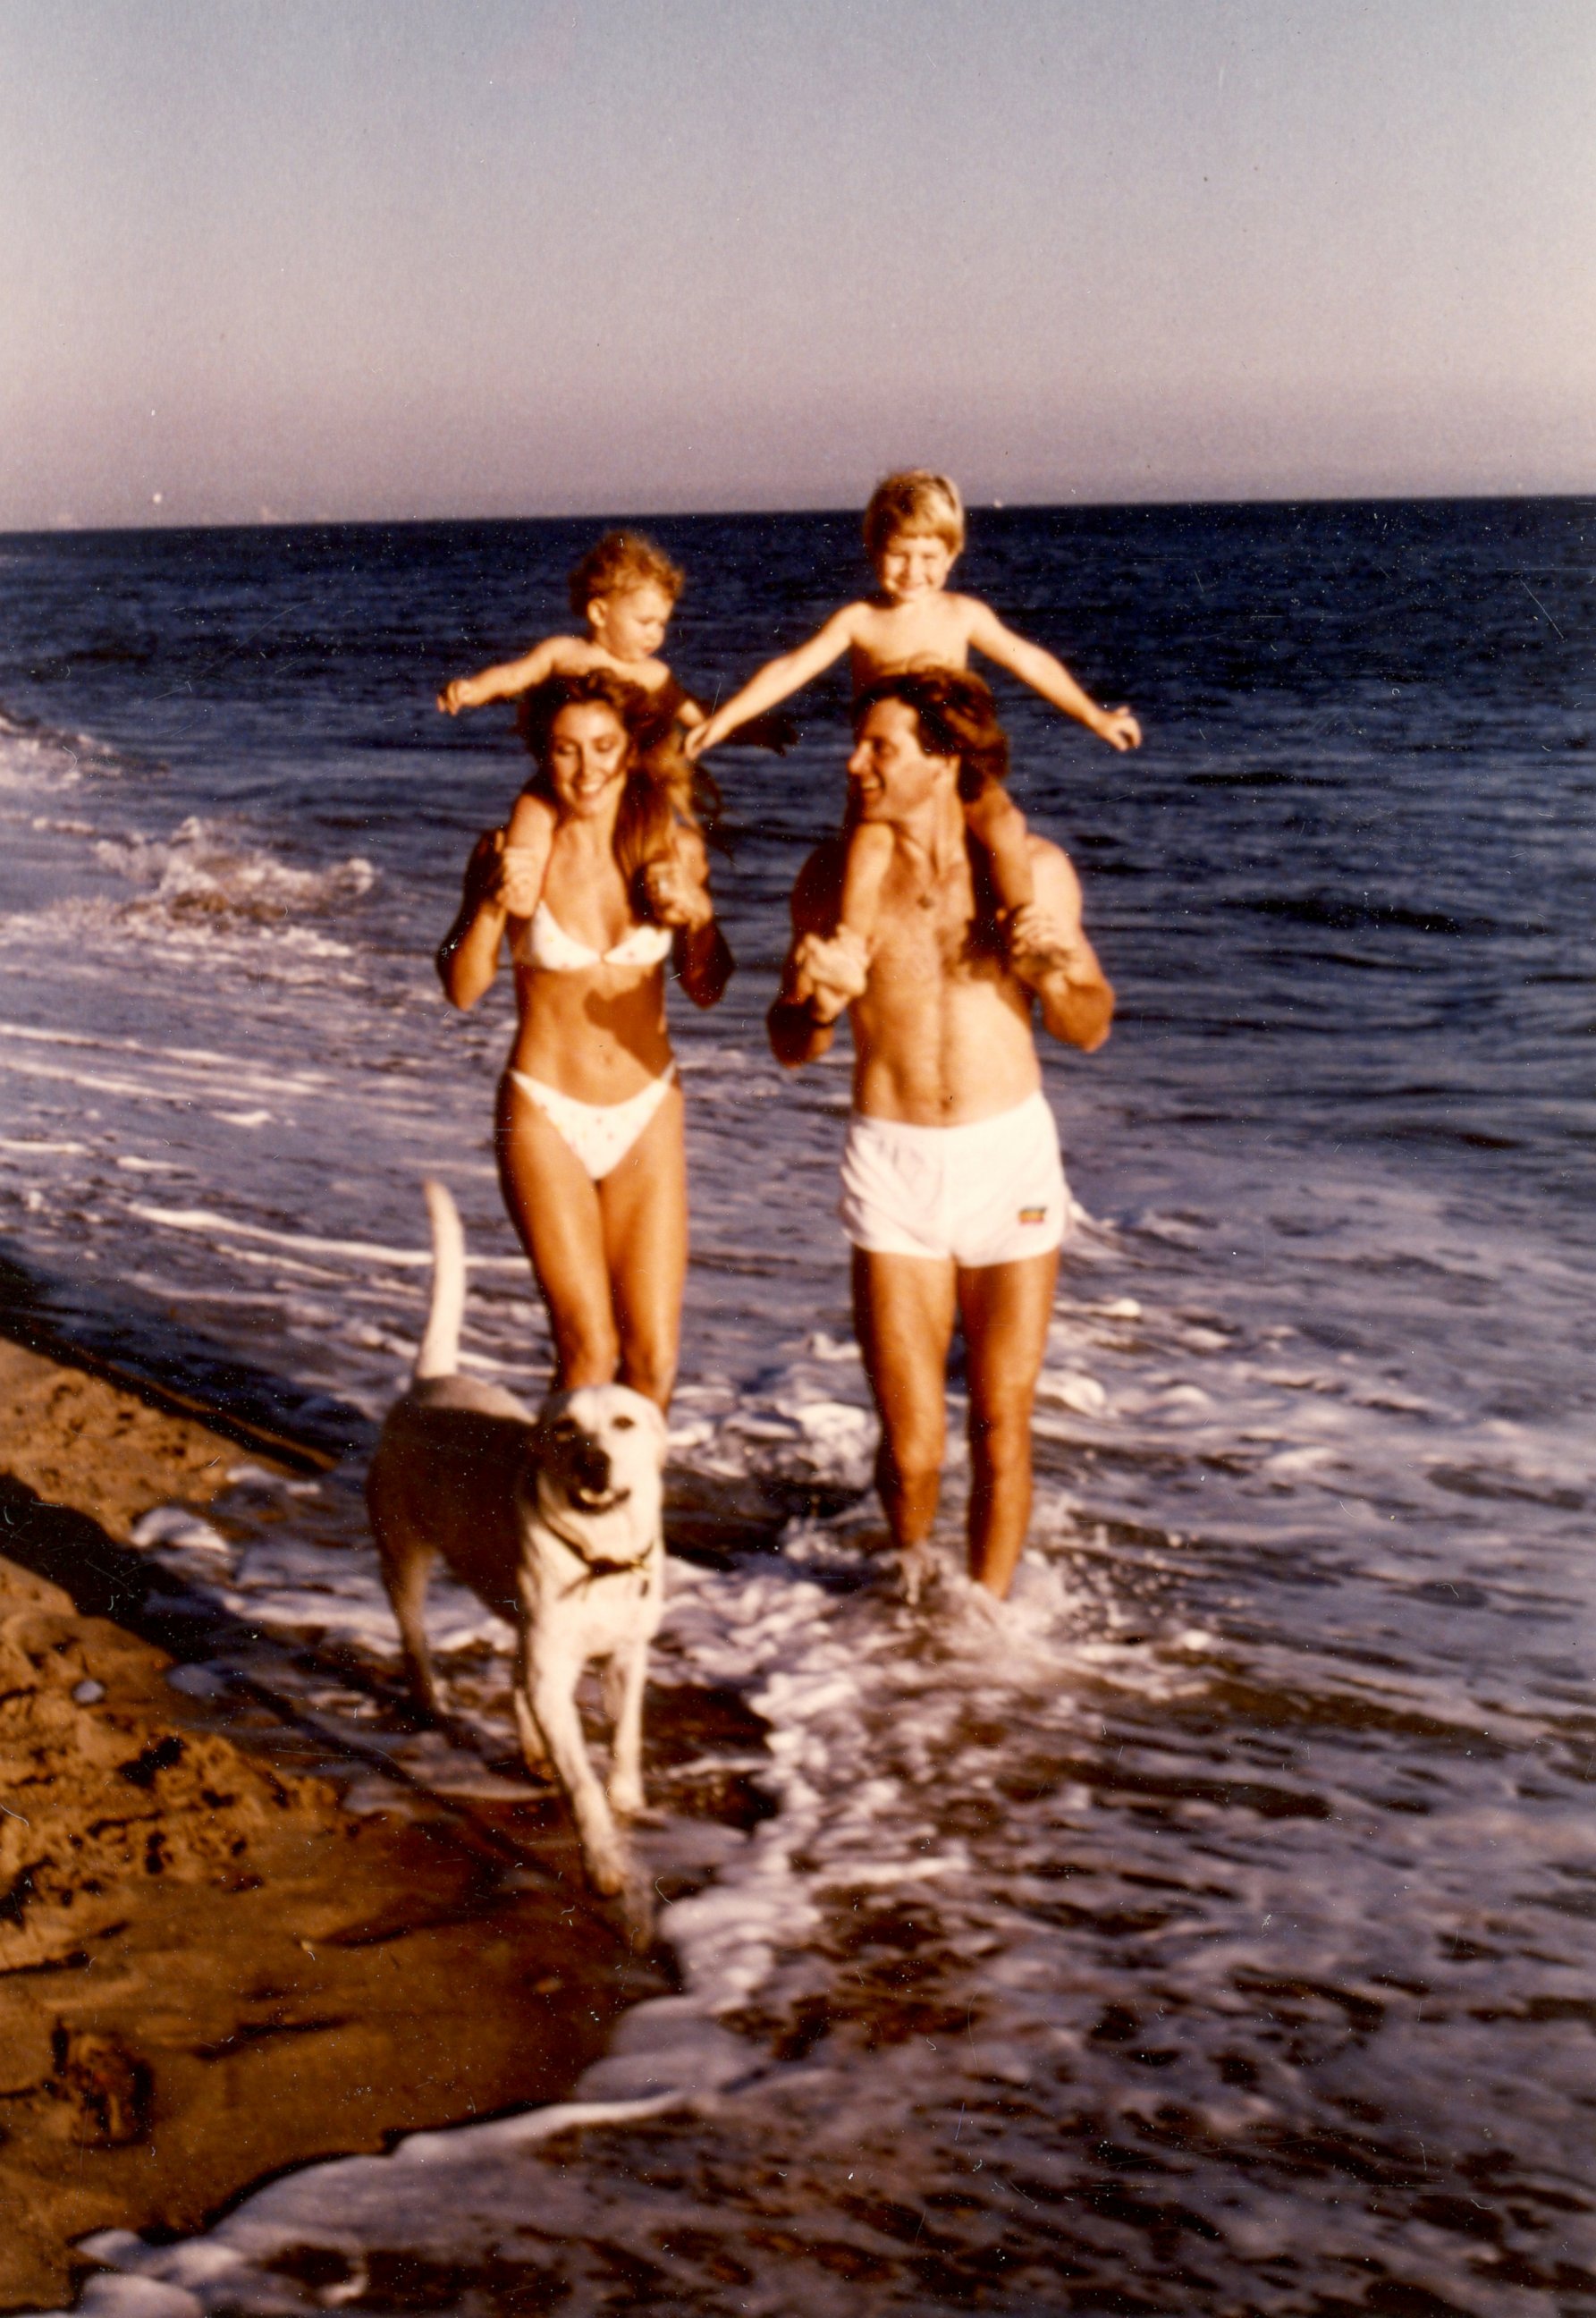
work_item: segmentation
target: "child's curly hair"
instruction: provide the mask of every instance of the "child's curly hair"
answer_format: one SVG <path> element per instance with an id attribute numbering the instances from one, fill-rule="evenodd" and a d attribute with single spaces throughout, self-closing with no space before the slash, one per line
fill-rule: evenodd
<path id="1" fill-rule="evenodd" d="M 652 540 L 639 533 L 618 530 L 605 535 L 581 559 L 569 576 L 569 601 L 576 616 L 586 619 L 588 606 L 596 597 L 649 584 L 659 587 L 675 604 L 686 587 L 686 575 Z"/>
<path id="2" fill-rule="evenodd" d="M 603 669 L 554 676 L 521 697 L 516 713 L 517 730 L 537 768 L 526 785 L 527 792 L 557 805 L 548 764 L 554 723 L 568 705 L 602 705 L 614 714 L 632 744 L 614 840 L 614 858 L 631 893 L 643 866 L 670 853 L 675 831 L 685 827 L 713 840 L 721 796 L 710 776 L 688 761 L 676 732 L 673 715 L 645 690 Z"/>

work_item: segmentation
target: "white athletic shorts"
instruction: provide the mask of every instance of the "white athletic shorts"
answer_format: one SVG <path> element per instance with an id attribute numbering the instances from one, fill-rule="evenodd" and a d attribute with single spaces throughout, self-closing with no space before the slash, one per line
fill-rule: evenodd
<path id="1" fill-rule="evenodd" d="M 941 1128 L 910 1125 L 853 1114 L 843 1153 L 839 1213 L 849 1241 L 861 1250 L 950 1260 L 962 1268 L 987 1267 L 1052 1252 L 1064 1238 L 1068 1199 L 1054 1118 L 1040 1090 L 1015 1109 L 973 1123 Z"/>

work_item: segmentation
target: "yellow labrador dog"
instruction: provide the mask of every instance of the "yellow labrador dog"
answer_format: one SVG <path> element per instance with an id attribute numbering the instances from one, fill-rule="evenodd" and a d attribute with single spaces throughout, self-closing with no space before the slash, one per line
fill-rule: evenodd
<path id="1" fill-rule="evenodd" d="M 641 1810 L 641 1735 L 648 1648 L 662 1615 L 664 1553 L 660 1524 L 665 1423 L 655 1404 L 624 1386 L 603 1384 L 551 1396 L 535 1420 L 511 1393 L 456 1373 L 464 1289 L 464 1245 L 458 1213 L 448 1190 L 430 1181 L 425 1188 L 432 1225 L 435 1268 L 431 1310 L 411 1385 L 387 1417 L 366 1482 L 369 1514 L 412 1688 L 424 1710 L 438 1712 L 423 1617 L 428 1571 L 437 1555 L 520 1634 L 513 1703 L 522 1751 L 531 1771 L 558 1777 L 573 1811 L 590 1881 L 606 1895 L 628 1887 L 628 1857 L 614 1818 Z M 584 1667 L 604 1661 L 604 1700 L 614 1729 L 607 1799 L 587 1756 L 575 1696 Z"/>

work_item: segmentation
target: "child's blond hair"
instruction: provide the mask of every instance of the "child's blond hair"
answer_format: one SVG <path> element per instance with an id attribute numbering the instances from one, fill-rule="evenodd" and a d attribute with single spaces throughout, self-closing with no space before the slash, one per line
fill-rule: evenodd
<path id="1" fill-rule="evenodd" d="M 863 518 L 864 543 L 873 563 L 892 536 L 903 534 L 928 534 L 941 540 L 955 553 L 964 545 L 965 527 L 964 509 L 957 486 L 947 475 L 920 469 L 894 472 L 883 479 L 872 494 Z"/>
<path id="2" fill-rule="evenodd" d="M 619 530 L 607 533 L 587 553 L 569 576 L 569 599 L 574 614 L 585 619 L 590 604 L 596 598 L 647 585 L 657 586 L 675 603 L 686 587 L 685 574 L 652 540 L 638 533 Z"/>

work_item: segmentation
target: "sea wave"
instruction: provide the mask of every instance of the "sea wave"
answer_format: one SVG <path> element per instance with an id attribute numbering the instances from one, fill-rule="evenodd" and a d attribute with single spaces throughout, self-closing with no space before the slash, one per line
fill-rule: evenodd
<path id="1" fill-rule="evenodd" d="M 60 727 L 0 705 L 0 788 L 17 788 L 43 783 L 52 786 L 73 786 L 86 775 L 113 779 L 131 770 L 162 769 L 157 760 L 118 746 L 89 732 Z"/>
<path id="2" fill-rule="evenodd" d="M 128 911 L 181 921 L 199 918 L 224 918 L 269 924 L 341 911 L 370 893 L 378 875 L 366 859 L 354 856 L 317 869 L 296 867 L 236 829 L 216 821 L 192 814 L 166 839 L 140 836 L 97 840 L 93 851 L 98 862 L 138 888 L 139 896 Z"/>

